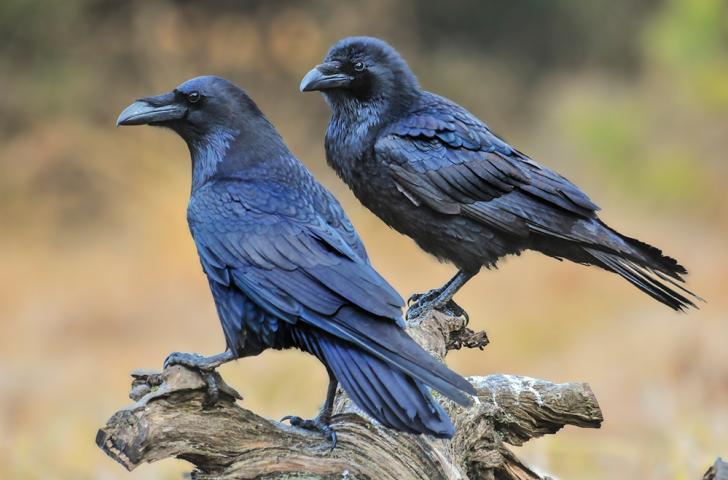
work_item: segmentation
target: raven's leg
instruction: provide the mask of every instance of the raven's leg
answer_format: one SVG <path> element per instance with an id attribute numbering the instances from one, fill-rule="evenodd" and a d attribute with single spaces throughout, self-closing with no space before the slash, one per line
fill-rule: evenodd
<path id="1" fill-rule="evenodd" d="M 174 365 L 181 365 L 198 371 L 207 385 L 207 395 L 206 406 L 214 405 L 217 401 L 219 396 L 219 388 L 217 376 L 214 370 L 221 365 L 237 358 L 231 350 L 226 350 L 225 352 L 207 357 L 194 353 L 190 353 L 176 352 L 172 353 L 164 360 L 164 369 Z"/>
<path id="2" fill-rule="evenodd" d="M 466 312 L 456 303 L 452 299 L 455 293 L 469 280 L 478 272 L 459 270 L 458 273 L 441 288 L 431 290 L 423 294 L 414 294 L 409 298 L 408 303 L 412 303 L 407 312 L 407 318 L 412 319 L 420 317 L 433 309 L 447 312 L 456 316 L 463 316 L 468 320 L 469 318 Z"/>
<path id="3" fill-rule="evenodd" d="M 332 449 L 335 448 L 337 441 L 336 433 L 330 425 L 331 421 L 338 382 L 329 369 L 329 382 L 326 399 L 322 409 L 315 419 L 303 419 L 299 417 L 290 415 L 282 418 L 281 421 L 289 421 L 291 425 L 297 427 L 309 430 L 319 431 L 332 442 Z"/>

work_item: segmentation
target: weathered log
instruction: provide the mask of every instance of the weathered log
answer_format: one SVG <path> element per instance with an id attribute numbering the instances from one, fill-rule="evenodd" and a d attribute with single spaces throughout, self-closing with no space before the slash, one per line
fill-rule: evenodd
<path id="1" fill-rule="evenodd" d="M 602 416 L 597 401 L 588 385 L 583 383 L 557 384 L 520 376 L 496 375 L 469 378 L 478 391 L 473 405 L 465 408 L 437 395 L 455 423 L 456 435 L 451 441 L 398 433 L 380 426 L 357 410 L 341 389 L 337 395 L 333 425 L 339 438 L 335 450 L 319 435 L 264 418 L 238 405 L 239 395 L 223 382 L 219 402 L 211 407 L 205 407 L 205 383 L 195 371 L 174 365 L 161 373 L 135 372 L 131 394 L 134 404 L 114 414 L 97 435 L 97 444 L 110 456 L 130 470 L 142 463 L 173 457 L 194 463 L 193 479 L 343 478 L 348 479 L 538 479 L 543 478 L 524 464 L 505 445 L 520 445 L 532 438 L 557 431 L 565 425 L 595 428 L 600 427 Z M 465 327 L 463 319 L 435 313 L 410 326 L 409 333 L 434 356 L 443 359 L 448 350 L 462 347 L 481 348 L 489 342 L 483 332 L 473 332 Z"/>

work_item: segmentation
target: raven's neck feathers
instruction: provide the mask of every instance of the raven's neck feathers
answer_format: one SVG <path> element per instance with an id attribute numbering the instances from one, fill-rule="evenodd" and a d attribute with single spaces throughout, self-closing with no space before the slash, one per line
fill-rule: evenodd
<path id="1" fill-rule="evenodd" d="M 374 97 L 363 101 L 347 95 L 326 95 L 327 100 L 332 108 L 332 114 L 326 136 L 327 160 L 329 164 L 345 182 L 349 182 L 350 178 L 361 167 L 352 159 L 362 160 L 373 145 L 381 129 L 395 120 L 407 114 L 417 102 L 421 94 L 417 88 L 407 89 L 407 94 Z"/>
<path id="2" fill-rule="evenodd" d="M 192 190 L 195 191 L 216 173 L 220 164 L 226 156 L 231 144 L 239 134 L 238 130 L 220 127 L 214 129 L 202 136 L 193 140 L 188 143 L 192 160 Z"/>
<path id="3" fill-rule="evenodd" d="M 274 171 L 276 163 L 292 156 L 282 139 L 273 126 L 266 118 L 261 116 L 252 120 L 247 118 L 245 125 L 238 125 L 234 127 L 216 127 L 188 143 L 192 159 L 192 192 L 216 177 L 246 177 L 263 168 Z"/>
<path id="4" fill-rule="evenodd" d="M 332 111 L 332 121 L 345 121 L 350 124 L 362 125 L 361 131 L 366 126 L 367 130 L 387 122 L 406 111 L 417 101 L 421 94 L 420 89 L 415 84 L 398 87 L 384 93 L 375 94 L 370 97 L 360 98 L 342 91 L 324 91 L 324 96 Z"/>

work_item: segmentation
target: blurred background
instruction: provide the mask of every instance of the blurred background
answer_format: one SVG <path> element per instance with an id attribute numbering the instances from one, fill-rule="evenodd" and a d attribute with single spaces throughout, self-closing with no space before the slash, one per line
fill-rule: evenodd
<path id="1" fill-rule="evenodd" d="M 727 0 L 459 1 L 193 1 L 1 0 L 0 9 L 0 318 L 0 479 L 178 479 L 191 468 L 182 461 L 167 461 L 126 472 L 94 446 L 95 430 L 127 402 L 131 369 L 158 366 L 170 351 L 220 352 L 225 344 L 185 221 L 190 172 L 187 148 L 173 133 L 149 128 L 115 129 L 116 115 L 135 98 L 167 91 L 190 76 L 220 74 L 247 88 L 301 160 L 338 196 L 364 239 L 374 264 L 405 296 L 441 285 L 455 270 L 437 263 L 367 212 L 324 164 L 323 135 L 330 111 L 318 94 L 299 94 L 299 80 L 341 36 L 364 34 L 385 38 L 403 53 L 424 86 L 464 105 L 520 149 L 576 182 L 604 209 L 602 218 L 625 233 L 659 246 L 690 269 L 689 286 L 708 300 L 699 311 L 676 315 L 614 275 L 530 253 L 503 261 L 498 271 L 484 271 L 456 297 L 471 314 L 473 328 L 486 329 L 492 342 L 484 351 L 454 352 L 447 360 L 462 374 L 512 373 L 552 380 L 590 382 L 606 419 L 601 430 L 566 429 L 515 450 L 535 467 L 561 478 L 619 479 L 696 479 L 718 455 L 728 456 L 728 162 L 728 4 Z M 243 405 L 274 418 L 285 414 L 314 415 L 325 394 L 326 374 L 316 361 L 298 352 L 271 352 L 223 367 L 222 374 L 246 396 Z"/>

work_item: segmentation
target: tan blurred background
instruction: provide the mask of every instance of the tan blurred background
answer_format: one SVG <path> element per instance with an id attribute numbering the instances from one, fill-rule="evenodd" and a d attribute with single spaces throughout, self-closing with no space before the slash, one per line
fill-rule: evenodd
<path id="1" fill-rule="evenodd" d="M 171 350 L 219 353 L 225 344 L 185 221 L 190 171 L 187 149 L 174 134 L 150 128 L 116 129 L 113 124 L 120 110 L 136 97 L 164 92 L 191 76 L 215 73 L 244 86 L 282 133 L 292 149 L 341 200 L 366 243 L 375 266 L 406 296 L 442 284 L 454 270 L 434 261 L 363 209 L 325 164 L 322 143 L 329 112 L 319 95 L 298 93 L 299 80 L 337 38 L 353 34 L 379 35 L 394 44 L 410 62 L 424 87 L 461 102 L 524 151 L 578 183 L 604 208 L 603 218 L 621 230 L 663 248 L 690 268 L 689 286 L 709 300 L 700 310 L 677 315 L 611 274 L 530 254 L 504 261 L 498 271 L 480 273 L 456 298 L 470 312 L 473 326 L 486 329 L 493 343 L 483 352 L 457 352 L 448 360 L 462 374 L 514 373 L 561 381 L 587 381 L 593 386 L 606 417 L 602 430 L 567 429 L 517 450 L 538 469 L 569 479 L 696 479 L 718 455 L 728 456 L 728 163 L 728 4 L 727 0 L 451 1 L 165 1 L 156 2 L 1 0 L 0 5 L 0 395 L 0 479 L 179 479 L 189 465 L 169 460 L 127 473 L 93 445 L 96 429 L 127 400 L 131 369 L 158 366 Z M 245 395 L 244 405 L 269 416 L 313 415 L 325 395 L 325 374 L 315 360 L 297 352 L 272 352 L 223 367 L 223 375 Z"/>

